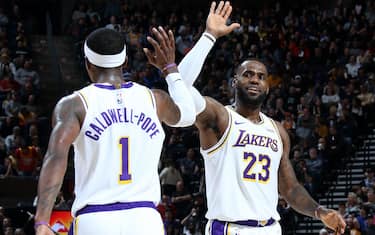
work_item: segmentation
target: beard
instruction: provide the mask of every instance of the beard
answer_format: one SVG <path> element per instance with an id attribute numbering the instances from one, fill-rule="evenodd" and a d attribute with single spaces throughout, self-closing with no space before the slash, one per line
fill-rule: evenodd
<path id="1" fill-rule="evenodd" d="M 258 108 L 262 105 L 265 100 L 267 96 L 266 92 L 263 92 L 258 95 L 254 96 L 249 95 L 247 90 L 243 88 L 238 88 L 236 92 L 238 101 L 243 105 L 246 106 L 254 108 Z"/>

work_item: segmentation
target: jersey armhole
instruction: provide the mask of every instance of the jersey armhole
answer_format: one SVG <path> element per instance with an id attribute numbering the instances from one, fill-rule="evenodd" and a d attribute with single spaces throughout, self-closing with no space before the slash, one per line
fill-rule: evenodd
<path id="1" fill-rule="evenodd" d="M 269 119 L 271 122 L 276 132 L 281 144 L 281 148 L 283 152 L 283 144 L 284 146 L 283 139 L 281 137 L 280 131 L 277 125 L 273 119 L 269 118 Z"/>
<path id="2" fill-rule="evenodd" d="M 75 93 L 79 96 L 84 106 L 86 113 L 88 109 L 88 105 L 87 100 L 81 92 L 77 91 Z"/>
<path id="3" fill-rule="evenodd" d="M 230 110 L 226 107 L 225 108 L 228 113 L 229 117 L 228 121 L 228 125 L 223 135 L 216 144 L 211 147 L 207 149 L 200 148 L 201 153 L 205 153 L 205 154 L 209 155 L 215 152 L 221 148 L 224 144 L 228 138 L 229 135 L 232 128 L 232 114 Z"/>
<path id="4" fill-rule="evenodd" d="M 156 111 L 156 103 L 155 98 L 151 90 L 147 88 L 146 89 L 147 91 L 150 96 L 150 99 L 153 107 Z"/>

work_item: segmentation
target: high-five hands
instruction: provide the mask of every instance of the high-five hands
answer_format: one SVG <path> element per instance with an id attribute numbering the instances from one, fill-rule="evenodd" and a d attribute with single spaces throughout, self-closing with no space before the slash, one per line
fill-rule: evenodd
<path id="1" fill-rule="evenodd" d="M 148 42 L 153 46 L 154 50 L 152 51 L 147 48 L 143 48 L 149 63 L 153 65 L 163 72 L 167 70 L 175 68 L 177 71 L 177 67 L 175 63 L 175 42 L 173 32 L 170 30 L 168 30 L 168 33 L 160 26 L 157 28 L 152 28 L 152 32 L 156 39 L 151 37 L 147 37 Z"/>
<path id="2" fill-rule="evenodd" d="M 226 35 L 230 33 L 235 29 L 240 27 L 240 23 L 233 23 L 228 26 L 229 25 L 226 25 L 228 19 L 231 14 L 232 10 L 232 7 L 229 1 L 223 2 L 225 1 L 220 1 L 216 8 L 216 2 L 212 2 L 211 5 L 209 14 L 206 21 L 206 32 L 210 33 L 211 34 L 216 38 Z"/>

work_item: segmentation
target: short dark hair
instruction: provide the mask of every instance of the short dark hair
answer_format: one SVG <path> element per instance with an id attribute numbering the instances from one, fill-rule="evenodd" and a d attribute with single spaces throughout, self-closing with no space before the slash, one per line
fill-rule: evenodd
<path id="1" fill-rule="evenodd" d="M 124 36 L 120 33 L 114 30 L 106 28 L 99 28 L 89 34 L 86 40 L 87 42 L 87 46 L 93 51 L 99 54 L 104 55 L 110 55 L 119 54 L 124 48 L 125 44 L 125 40 Z"/>

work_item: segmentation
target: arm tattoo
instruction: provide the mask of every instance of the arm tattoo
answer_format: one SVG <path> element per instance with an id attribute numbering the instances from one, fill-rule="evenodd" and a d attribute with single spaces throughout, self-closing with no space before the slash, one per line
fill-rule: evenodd
<path id="1" fill-rule="evenodd" d="M 38 205 L 41 210 L 48 210 L 54 206 L 55 201 L 60 189 L 61 184 L 56 184 L 42 190 L 40 193 L 40 197 L 38 199 Z"/>
<path id="2" fill-rule="evenodd" d="M 291 190 L 290 191 L 289 195 L 287 198 L 287 202 L 298 212 L 311 217 L 314 217 L 315 210 L 318 206 L 318 203 L 314 201 L 302 185 L 298 184 Z"/>

